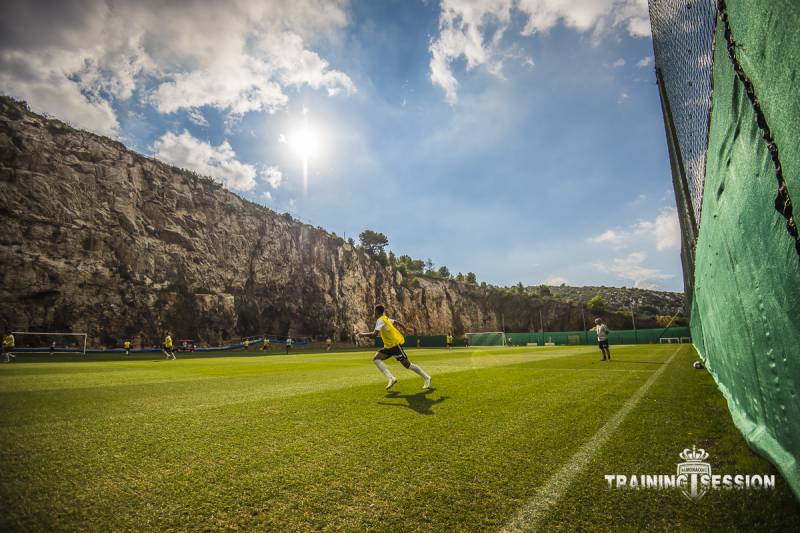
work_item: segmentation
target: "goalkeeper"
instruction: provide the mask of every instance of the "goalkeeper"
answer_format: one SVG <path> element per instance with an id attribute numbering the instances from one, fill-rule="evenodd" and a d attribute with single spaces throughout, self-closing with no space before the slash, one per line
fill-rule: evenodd
<path id="1" fill-rule="evenodd" d="M 375 354 L 373 361 L 376 366 L 389 380 L 386 389 L 391 389 L 397 381 L 383 361 L 392 356 L 407 369 L 416 373 L 424 379 L 423 389 L 430 389 L 431 377 L 422 368 L 410 362 L 402 347 L 405 339 L 397 328 L 406 329 L 401 323 L 387 317 L 384 305 L 378 305 L 374 308 L 377 319 L 373 332 L 358 333 L 358 337 L 381 337 L 384 347 Z"/>

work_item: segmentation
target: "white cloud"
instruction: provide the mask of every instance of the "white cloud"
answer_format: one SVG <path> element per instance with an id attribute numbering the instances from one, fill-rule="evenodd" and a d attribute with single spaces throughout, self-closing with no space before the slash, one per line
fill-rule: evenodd
<path id="1" fill-rule="evenodd" d="M 639 246 L 644 242 L 650 243 L 659 251 L 679 249 L 681 245 L 679 225 L 676 208 L 666 208 L 661 210 L 653 220 L 642 220 L 625 229 L 610 229 L 590 239 L 593 242 L 611 245 L 616 248 L 622 248 L 635 245 Z"/>
<path id="2" fill-rule="evenodd" d="M 646 56 L 640 60 L 636 63 L 636 66 L 640 68 L 644 68 L 649 66 L 653 64 L 654 60 L 653 56 Z"/>
<path id="3" fill-rule="evenodd" d="M 551 275 L 546 278 L 544 282 L 545 285 L 554 286 L 559 286 L 562 284 L 568 285 L 569 283 L 567 279 L 561 276 Z"/>
<path id="4" fill-rule="evenodd" d="M 653 221 L 640 221 L 635 227 L 635 231 L 641 234 L 650 235 L 655 239 L 656 249 L 660 251 L 674 249 L 680 249 L 681 244 L 680 229 L 676 208 L 662 210 Z"/>
<path id="5" fill-rule="evenodd" d="M 273 189 L 278 188 L 281 184 L 283 180 L 283 176 L 281 170 L 276 166 L 270 166 L 262 170 L 260 177 L 263 182 L 270 185 Z"/>
<path id="6" fill-rule="evenodd" d="M 315 89 L 326 88 L 329 95 L 333 96 L 340 93 L 343 89 L 348 95 L 356 92 L 356 87 L 350 78 L 344 73 L 329 69 L 329 63 L 317 54 L 306 49 L 301 35 L 291 32 L 284 32 L 278 35 L 267 34 L 260 44 L 260 50 L 269 58 L 269 65 L 277 74 L 283 84 L 296 86 L 307 85 Z"/>
<path id="7" fill-rule="evenodd" d="M 613 68 L 618 68 L 623 67 L 626 63 L 625 59 L 621 58 L 618 58 L 617 60 L 613 62 L 610 66 Z"/>
<path id="8" fill-rule="evenodd" d="M 268 202 L 271 202 L 273 198 L 273 197 L 270 191 L 266 191 L 261 194 L 262 199 Z"/>
<path id="9" fill-rule="evenodd" d="M 27 101 L 31 108 L 66 121 L 76 127 L 111 136 L 117 136 L 119 124 L 110 102 L 82 89 L 81 84 L 69 80 L 60 68 L 55 65 L 62 64 L 66 69 L 70 67 L 68 58 L 59 53 L 47 57 L 29 56 L 21 52 L 3 50 L 0 54 L 0 93 L 7 94 Z"/>
<path id="10" fill-rule="evenodd" d="M 253 2 L 248 0 L 175 2 L 140 0 L 136 2 L 109 2 L 105 0 L 65 0 L 58 2 L 34 1 L 5 3 L 0 29 L 2 48 L 0 55 L 0 91 L 27 100 L 34 110 L 47 112 L 80 126 L 109 135 L 119 128 L 113 110 L 113 102 L 129 100 L 139 91 L 142 102 L 153 104 L 162 114 L 209 105 L 239 116 L 247 112 L 280 109 L 289 102 L 284 87 L 309 86 L 333 94 L 355 92 L 355 85 L 347 75 L 330 67 L 327 61 L 311 49 L 309 44 L 330 38 L 347 23 L 346 0 L 294 0 L 290 2 Z"/>
<path id="11" fill-rule="evenodd" d="M 202 175 L 210 176 L 229 188 L 237 190 L 251 190 L 256 184 L 256 170 L 254 166 L 237 161 L 235 152 L 226 140 L 217 147 L 196 138 L 186 131 L 179 134 L 168 132 L 163 135 L 153 143 L 154 156 L 178 167 L 192 170 Z"/>
<path id="12" fill-rule="evenodd" d="M 191 122 L 199 126 L 204 127 L 208 127 L 209 125 L 208 121 L 200 111 L 196 109 L 190 109 L 188 113 L 188 117 Z"/>
<path id="13" fill-rule="evenodd" d="M 499 73 L 503 64 L 497 57 L 497 48 L 510 21 L 512 0 L 442 0 L 439 22 L 440 35 L 428 46 L 431 54 L 430 67 L 430 78 L 433 83 L 442 87 L 445 91 L 447 101 L 452 105 L 457 102 L 457 91 L 458 83 L 451 69 L 451 63 L 462 57 L 466 60 L 467 69 L 471 70 L 480 65 L 487 65 L 490 72 Z M 484 36 L 488 26 L 495 27 L 490 35 Z"/>
<path id="14" fill-rule="evenodd" d="M 523 36 L 539 32 L 547 32 L 559 23 L 581 32 L 593 31 L 595 38 L 612 27 L 623 27 L 633 37 L 645 37 L 650 35 L 649 18 L 647 0 L 518 0 L 518 8 L 527 18 L 527 22 L 522 32 Z"/>
<path id="15" fill-rule="evenodd" d="M 233 64 L 212 69 L 204 69 L 175 75 L 172 80 L 161 84 L 151 97 L 151 101 L 160 113 L 171 113 L 186 108 L 209 106 L 228 111 L 236 117 L 240 117 L 246 113 L 265 110 L 272 113 L 288 104 L 288 97 L 284 94 L 280 85 L 270 80 L 270 72 L 263 64 L 242 60 L 241 64 Z"/>
<path id="16" fill-rule="evenodd" d="M 618 233 L 613 230 L 608 230 L 590 240 L 600 243 L 606 243 L 617 244 L 621 242 L 623 237 Z"/>
<path id="17" fill-rule="evenodd" d="M 656 282 L 672 279 L 674 276 L 657 269 L 649 268 L 643 265 L 648 256 L 644 252 L 638 251 L 629 254 L 623 257 L 613 259 L 611 263 L 603 262 L 598 262 L 594 263 L 594 267 L 599 270 L 605 272 L 609 272 L 623 279 L 632 280 L 634 287 L 645 288 L 657 288 Z"/>
<path id="18" fill-rule="evenodd" d="M 618 97 L 617 102 L 621 104 L 627 101 L 630 97 L 629 93 L 625 90 L 623 90 L 619 93 Z"/>
<path id="19" fill-rule="evenodd" d="M 510 56 L 502 45 L 503 36 L 509 27 L 513 15 L 521 15 L 526 22 L 520 34 L 527 36 L 540 32 L 547 32 L 559 23 L 581 32 L 591 32 L 595 42 L 611 28 L 623 28 L 632 37 L 646 37 L 650 35 L 650 30 L 647 0 L 442 0 L 439 21 L 439 34 L 430 42 L 429 49 L 431 56 L 429 65 L 431 82 L 444 90 L 447 102 L 453 106 L 458 100 L 458 81 L 452 69 L 453 62 L 463 58 L 468 71 L 483 65 L 490 74 L 502 77 L 503 61 Z M 533 65 L 532 58 L 510 54 L 529 67 Z"/>

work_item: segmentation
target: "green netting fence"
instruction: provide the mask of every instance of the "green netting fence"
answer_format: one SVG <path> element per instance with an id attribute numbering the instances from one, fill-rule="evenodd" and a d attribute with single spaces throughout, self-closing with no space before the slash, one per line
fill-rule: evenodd
<path id="1" fill-rule="evenodd" d="M 636 344 L 654 344 L 662 342 L 689 342 L 691 335 L 689 327 L 671 327 L 663 328 L 628 330 L 609 330 L 609 342 L 613 345 Z M 543 332 L 505 333 L 505 339 L 515 346 L 521 346 L 536 343 L 539 347 L 550 343 L 557 346 L 582 345 L 592 345 L 597 343 L 597 338 L 595 332 L 585 331 L 566 331 L 562 332 Z M 408 348 L 420 347 L 429 348 L 446 346 L 446 335 L 419 336 L 408 335 L 404 346 Z M 471 346 L 496 346 L 502 343 L 502 333 L 486 333 L 481 335 L 481 341 L 473 338 L 471 342 Z M 454 336 L 454 347 L 463 346 L 463 336 Z M 376 339 L 376 347 L 381 345 L 380 339 Z"/>
<path id="2" fill-rule="evenodd" d="M 649 0 L 656 64 L 683 240 L 683 255 L 687 288 L 694 288 L 690 298 L 692 340 L 727 400 L 732 418 L 752 448 L 775 464 L 800 499 L 800 325 L 800 249 L 795 214 L 800 197 L 800 97 L 800 4 L 795 0 L 704 0 Z M 691 226 L 693 216 L 697 224 L 696 233 Z M 697 161 L 704 163 L 697 174 Z"/>

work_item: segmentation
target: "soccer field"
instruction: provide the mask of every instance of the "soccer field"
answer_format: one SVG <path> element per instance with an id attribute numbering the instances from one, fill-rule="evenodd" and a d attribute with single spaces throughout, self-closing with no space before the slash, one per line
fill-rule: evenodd
<path id="1" fill-rule="evenodd" d="M 3 506 L 0 530 L 215 530 L 219 529 L 300 530 L 499 530 L 513 525 L 536 530 L 639 530 L 643 528 L 678 530 L 800 530 L 800 506 L 780 476 L 775 491 L 714 490 L 698 501 L 689 500 L 678 490 L 610 490 L 605 474 L 674 474 L 680 451 L 693 445 L 707 449 L 715 473 L 777 474 L 773 467 L 750 451 L 731 421 L 723 399 L 708 373 L 690 367 L 696 356 L 689 345 L 613 346 L 614 361 L 603 364 L 595 347 L 511 348 L 409 350 L 410 359 L 433 375 L 433 391 L 421 391 L 422 380 L 393 361 L 386 362 L 400 380 L 393 392 L 384 391 L 385 380 L 371 362 L 371 352 L 260 356 L 248 355 L 189 359 L 19 363 L 0 366 L 0 436 L 0 496 Z"/>

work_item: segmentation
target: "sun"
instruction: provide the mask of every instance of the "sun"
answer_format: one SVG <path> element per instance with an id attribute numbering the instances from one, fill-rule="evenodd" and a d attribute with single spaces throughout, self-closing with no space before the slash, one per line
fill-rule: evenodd
<path id="1" fill-rule="evenodd" d="M 320 138 L 317 132 L 309 125 L 306 119 L 303 124 L 299 126 L 290 139 L 290 142 L 293 150 L 296 154 L 304 159 L 312 159 L 319 155 L 321 147 Z"/>
<path id="2" fill-rule="evenodd" d="M 309 168 L 309 162 L 315 159 L 320 153 L 322 147 L 320 137 L 316 130 L 309 124 L 308 115 L 308 111 L 305 107 L 303 110 L 303 121 L 290 135 L 288 141 L 291 148 L 302 161 L 303 187 L 304 192 L 308 191 Z"/>

